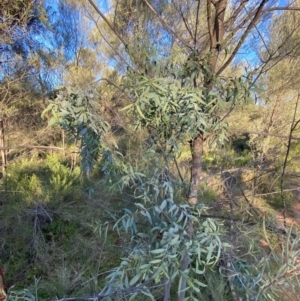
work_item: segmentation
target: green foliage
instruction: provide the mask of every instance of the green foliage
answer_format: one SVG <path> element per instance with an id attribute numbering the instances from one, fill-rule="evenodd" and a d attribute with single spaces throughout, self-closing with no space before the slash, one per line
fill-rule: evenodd
<path id="1" fill-rule="evenodd" d="M 60 89 L 57 93 L 54 99 L 49 101 L 50 103 L 46 110 L 44 110 L 43 115 L 44 115 L 51 110 L 52 117 L 49 122 L 49 126 L 56 124 L 60 125 L 64 129 L 72 134 L 80 143 L 82 162 L 82 170 L 89 176 L 95 161 L 99 155 L 101 147 L 103 147 L 101 138 L 109 130 L 109 124 L 104 120 L 99 111 L 96 110 L 95 101 L 100 100 L 100 96 L 93 90 L 82 91 L 80 88 L 72 87 L 67 87 L 64 89 Z"/>
<path id="2" fill-rule="evenodd" d="M 11 290 L 8 295 L 8 301 L 36 301 L 36 299 L 32 293 L 28 290 L 26 289 L 22 289 L 24 290 L 15 291 L 17 290 Z"/>
<path id="3" fill-rule="evenodd" d="M 251 165 L 253 160 L 252 155 L 249 151 L 243 151 L 242 153 L 238 154 L 233 150 L 226 150 L 225 147 L 223 151 L 217 150 L 206 152 L 203 156 L 203 168 L 206 170 L 218 169 L 220 170 L 230 168 L 247 166 Z"/>
<path id="4" fill-rule="evenodd" d="M 262 279 L 259 291 L 257 295 L 257 299 L 260 298 L 263 300 L 279 300 L 286 296 L 290 299 L 298 295 L 299 287 L 299 280 L 298 278 L 300 273 L 299 256 L 300 235 L 298 230 L 291 227 L 290 228 L 280 246 L 280 252 L 274 248 L 271 248 L 270 260 L 263 260 L 261 263 L 261 269 L 265 272 L 258 276 Z M 284 285 L 289 284 L 289 289 L 287 293 Z M 268 240 L 265 227 L 263 225 L 266 240 Z M 271 245 L 269 240 L 268 243 Z"/>
<path id="5" fill-rule="evenodd" d="M 47 202 L 51 200 L 60 200 L 67 196 L 75 185 L 80 185 L 80 168 L 77 167 L 72 171 L 60 161 L 59 157 L 55 155 L 47 157 L 45 161 L 46 166 L 40 166 L 40 164 L 32 159 L 23 159 L 11 164 L 8 169 L 7 180 L 7 185 L 10 192 L 10 199 L 20 202 L 24 201 L 29 204 L 32 203 Z"/>
<path id="6" fill-rule="evenodd" d="M 269 195 L 266 196 L 267 203 L 271 205 L 274 208 L 278 210 L 280 209 L 284 209 L 286 205 L 287 206 L 289 207 L 294 201 L 294 197 L 292 193 L 287 191 L 285 191 L 281 197 L 281 194 L 277 192 L 277 193 Z"/>
<path id="7" fill-rule="evenodd" d="M 70 191 L 72 187 L 80 184 L 80 169 L 77 165 L 71 172 L 69 167 L 66 166 L 61 163 L 58 156 L 53 155 L 46 158 L 45 162 L 50 171 L 51 175 L 49 179 L 49 190 L 55 197 L 67 195 Z"/>
<path id="8" fill-rule="evenodd" d="M 66 165 L 61 156 L 53 155 L 43 160 L 35 158 L 19 160 L 8 167 L 8 202 L 4 202 L 1 207 L 0 213 L 2 217 L 0 223 L 0 256 L 1 266 L 5 267 L 7 281 L 12 288 L 9 292 L 9 300 L 19 301 L 33 299 L 29 292 L 36 292 L 35 300 L 48 300 L 55 296 L 61 296 L 96 293 L 99 289 L 102 278 L 98 276 L 100 269 L 110 268 L 116 264 L 116 257 L 119 257 L 118 249 L 111 247 L 106 250 L 102 239 L 95 239 L 95 225 L 99 220 L 104 221 L 103 201 L 93 201 L 86 197 L 82 190 L 79 166 L 72 171 Z M 115 245 L 115 235 L 107 239 L 110 244 Z M 38 283 L 34 284 L 36 279 L 39 279 Z M 30 191 L 28 186 L 31 182 Z M 109 200 L 106 195 L 105 200 Z M 106 209 L 109 204 L 105 204 Z"/>
<path id="9" fill-rule="evenodd" d="M 210 83 L 211 87 L 208 89 L 207 82 L 208 62 L 206 58 L 199 62 L 198 60 L 189 58 L 184 66 L 175 63 L 167 60 L 159 62 L 156 72 L 155 77 L 151 78 L 144 76 L 134 76 L 129 72 L 126 84 L 131 92 L 135 102 L 122 109 L 132 113 L 135 118 L 135 127 L 138 129 L 143 128 L 147 129 L 154 143 L 162 152 L 171 149 L 178 151 L 179 143 L 187 140 L 191 140 L 199 133 L 206 135 L 213 133 L 217 140 L 222 141 L 226 140 L 226 125 L 218 114 L 225 109 L 230 110 L 238 103 L 242 103 L 248 100 L 250 95 L 248 77 L 226 78 L 212 78 Z M 196 86 L 195 84 L 196 79 L 198 81 Z"/>
<path id="10" fill-rule="evenodd" d="M 218 192 L 214 189 L 210 189 L 212 188 L 205 187 L 205 185 L 201 185 L 200 188 L 200 190 L 199 201 L 205 203 L 205 204 L 212 203 L 218 200 Z"/>
<path id="11" fill-rule="evenodd" d="M 219 272 L 223 269 L 222 268 L 218 266 L 217 266 L 212 269 L 206 269 L 205 273 L 202 276 L 201 281 L 202 281 L 208 285 L 206 287 L 201 289 L 201 290 L 197 295 L 198 300 L 205 300 L 218 301 L 220 300 L 233 301 L 230 289 L 226 278 L 224 274 L 225 273 Z"/>
<path id="12" fill-rule="evenodd" d="M 208 59 L 198 62 L 191 56 L 185 65 L 172 66 L 171 61 L 161 61 L 154 78 L 127 74 L 126 85 L 133 100 L 131 104 L 123 108 L 134 121 L 134 128 L 143 131 L 147 129 L 149 136 L 137 160 L 133 162 L 111 147 L 106 149 L 104 137 L 109 128 L 103 116 L 91 106 L 91 92 L 70 88 L 60 91 L 44 112 L 51 111 L 52 115 L 49 125 L 59 124 L 76 138 L 81 140 L 81 155 L 83 162 L 82 166 L 84 170 L 89 169 L 101 153 L 101 169 L 108 183 L 118 187 L 121 191 L 129 188 L 136 198 L 144 202 L 138 204 L 135 213 L 127 207 L 121 217 L 113 216 L 116 220 L 115 227 L 119 233 L 124 230 L 131 239 L 131 251 L 123 257 L 120 266 L 113 270 L 107 278 L 107 282 L 100 294 L 109 300 L 111 295 L 122 297 L 131 295 L 132 301 L 139 292 L 153 298 L 153 287 L 166 285 L 175 286 L 178 294 L 184 292 L 191 298 L 195 298 L 206 284 L 200 280 L 207 268 L 212 268 L 219 259 L 224 246 L 219 237 L 219 225 L 211 219 L 202 219 L 201 215 L 204 210 L 201 206 L 194 208 L 188 205 L 177 205 L 174 201 L 174 186 L 177 180 L 171 179 L 169 165 L 174 159 L 174 154 L 178 153 L 182 144 L 199 134 L 208 135 L 213 132 L 218 141 L 226 139 L 226 126 L 219 114 L 222 110 L 231 110 L 236 103 L 246 101 L 249 95 L 247 78 L 211 78 L 212 88 L 207 87 Z M 181 264 L 187 261 L 187 268 L 183 270 Z M 193 84 L 195 80 L 199 81 L 197 85 Z M 145 225 L 143 219 L 147 221 Z"/>
<path id="13" fill-rule="evenodd" d="M 220 233 L 219 225 L 211 219 L 205 219 L 200 216 L 206 209 L 200 206 L 195 209 L 188 205 L 177 205 L 167 198 L 160 204 L 148 208 L 137 202 L 135 212 L 125 208 L 120 218 L 115 217 L 116 221 L 114 227 L 121 234 L 123 230 L 130 235 L 133 248 L 126 257 L 123 256 L 120 266 L 112 270 L 107 277 L 107 283 L 101 293 L 103 295 L 128 295 L 142 293 L 153 299 L 151 288 L 163 285 L 167 282 L 173 285 L 177 284 L 177 291 L 180 292 L 183 279 L 187 281 L 188 285 L 186 289 L 190 298 L 207 285 L 199 280 L 199 276 L 204 274 L 207 268 L 211 268 L 219 260 L 223 247 L 227 244 L 222 244 L 219 237 Z M 182 261 L 187 256 L 186 260 L 193 264 L 184 272 L 181 268 Z M 133 300 L 132 295 L 128 300 Z"/>
<path id="14" fill-rule="evenodd" d="M 110 129 L 102 112 L 97 111 L 91 91 L 69 88 L 60 91 L 45 112 L 51 111 L 52 115 L 49 125 L 59 124 L 81 142 L 82 169 L 88 174 L 97 158 L 101 157 L 100 168 L 104 175 L 103 180 L 113 191 L 116 187 L 122 192 L 130 193 L 132 197 L 131 203 L 136 205 L 133 210 L 129 205 L 119 214 L 110 214 L 115 221 L 114 229 L 128 240 L 119 266 L 111 271 L 102 291 L 97 295 L 108 300 L 127 298 L 134 300 L 139 292 L 153 299 L 153 291 L 158 287 L 172 285 L 172 289 L 181 294 L 182 283 L 187 282 L 187 286 L 183 288 L 191 300 L 202 298 L 221 300 L 223 291 L 229 299 L 243 298 L 247 300 L 257 300 L 260 292 L 262 301 L 265 297 L 261 288 L 274 274 L 270 273 L 270 277 L 265 277 L 262 261 L 260 255 L 251 262 L 252 250 L 242 258 L 234 254 L 234 245 L 228 255 L 224 250 L 220 237 L 219 225 L 215 221 L 201 218 L 204 210 L 201 206 L 192 209 L 189 205 L 176 204 L 174 196 L 188 181 L 180 176 L 182 184 L 170 173 L 172 161 L 182 148 L 183 143 L 192 142 L 199 134 L 204 141 L 209 137 L 215 142 L 225 143 L 227 126 L 224 120 L 236 104 L 247 102 L 250 96 L 249 75 L 225 77 L 217 76 L 213 71 L 214 58 L 222 64 L 221 52 L 223 45 L 218 43 L 212 52 L 204 55 L 192 50 L 187 57 L 183 52 L 165 60 L 160 53 L 157 61 L 155 57 L 156 48 L 148 45 L 148 36 L 142 41 L 143 33 L 135 37 L 136 43 L 129 42 L 125 49 L 133 67 L 141 67 L 137 73 L 128 68 L 122 87 L 118 86 L 119 90 L 129 98 L 129 104 L 123 108 L 130 120 L 129 131 L 139 130 L 144 139 L 134 154 L 136 159 L 118 151 L 118 145 L 110 146 L 105 143 L 105 137 Z M 253 160 L 249 151 L 241 152 L 238 157 L 234 151 L 221 150 L 215 153 L 208 153 L 203 160 L 207 170 L 247 166 Z M 66 220 L 53 222 L 50 229 L 52 240 L 57 241 L 60 235 L 68 238 L 74 235 L 75 224 Z M 140 5 L 132 5 L 128 11 L 128 15 L 117 15 L 115 21 L 125 23 L 139 15 L 136 10 Z M 230 205 L 231 214 L 230 235 L 234 236 L 233 232 L 235 208 L 239 205 L 233 200 Z M 215 285 L 212 274 L 225 270 L 224 275 L 219 276 L 216 282 L 220 284 L 216 293 L 211 289 Z M 65 183 L 64 178 L 60 176 L 51 181 L 51 185 L 59 187 L 59 183 Z M 264 187 L 251 180 L 253 194 Z M 70 280 L 70 273 L 61 270 L 61 279 Z M 217 196 L 209 192 L 206 197 L 216 201 Z M 133 28 L 135 32 L 144 23 L 141 17 L 139 25 Z M 240 218 L 244 221 L 252 218 L 243 214 Z M 109 230 L 108 221 L 106 224 L 105 237 Z M 248 206 L 253 206 L 244 194 Z M 187 260 L 187 268 L 181 268 Z M 125 9 L 120 2 L 120 10 Z M 101 104 L 100 96 L 96 101 Z M 220 269 L 214 265 L 220 263 Z M 33 185 L 38 186 L 33 178 Z M 192 172 L 191 185 L 194 180 Z M 138 58 L 133 57 L 138 52 Z"/>
<path id="15" fill-rule="evenodd" d="M 296 296 L 298 295 L 299 286 L 298 277 L 300 270 L 298 259 L 299 241 L 300 237 L 297 229 L 290 227 L 289 231 L 283 236 L 277 236 L 281 242 L 274 244 L 268 239 L 269 235 L 266 230 L 265 219 L 262 226 L 264 238 L 269 248 L 268 254 L 263 254 L 261 249 L 258 252 L 250 248 L 248 252 L 251 250 L 250 258 L 235 256 L 231 262 L 231 266 L 228 270 L 231 283 L 236 295 L 241 297 L 244 300 L 254 301 L 281 300 L 297 300 Z M 290 288 L 286 291 L 287 286 Z"/>

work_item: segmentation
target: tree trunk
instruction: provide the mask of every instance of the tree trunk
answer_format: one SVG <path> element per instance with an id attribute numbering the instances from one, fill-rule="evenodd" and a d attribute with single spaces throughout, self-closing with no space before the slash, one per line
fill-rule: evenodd
<path id="1" fill-rule="evenodd" d="M 199 186 L 201 177 L 202 167 L 203 143 L 203 136 L 200 132 L 194 140 L 190 142 L 190 146 L 192 154 L 191 176 L 188 197 L 187 201 L 192 205 L 196 206 L 198 202 L 198 198 Z"/>
<path id="2" fill-rule="evenodd" d="M 212 77 L 216 72 L 218 57 L 222 47 L 221 43 L 225 34 L 224 25 L 225 12 L 228 5 L 228 0 L 220 0 L 216 2 L 209 0 L 207 0 L 207 19 L 210 42 L 210 51 L 212 55 L 209 63 L 210 69 L 204 80 L 207 94 L 213 89 Z M 197 136 L 190 142 L 190 147 L 192 155 L 191 174 L 190 183 L 187 200 L 192 206 L 196 206 L 198 203 L 198 198 L 202 169 L 203 145 L 205 138 L 200 131 Z M 181 287 L 181 293 L 177 295 L 177 301 L 183 301 L 185 297 L 186 280 L 183 279 Z M 189 257 L 187 251 L 181 262 L 181 270 L 183 271 L 187 269 L 189 265 Z M 188 235 L 193 236 L 193 226 L 191 223 L 187 228 Z M 215 15 L 213 16 L 211 12 L 212 4 L 215 8 Z M 196 80 L 195 82 L 195 88 L 197 85 Z"/>
<path id="3" fill-rule="evenodd" d="M 204 80 L 207 94 L 211 91 L 212 85 L 211 78 L 216 72 L 217 62 L 221 49 L 221 43 L 225 34 L 224 25 L 225 12 L 228 5 L 228 0 L 220 0 L 215 2 L 208 0 L 207 3 L 207 15 L 208 28 L 210 40 L 210 51 L 212 55 L 209 62 L 210 68 L 209 72 Z M 203 134 L 199 133 L 190 143 L 191 153 L 192 151 L 192 157 L 191 176 L 188 197 L 187 202 L 193 205 L 197 205 L 198 199 L 199 187 L 202 169 L 203 144 L 204 140 Z M 212 4 L 215 8 L 215 16 L 212 16 L 211 11 Z M 196 82 L 194 86 L 197 86 Z"/>
<path id="4" fill-rule="evenodd" d="M 190 141 L 190 146 L 192 154 L 192 159 L 191 174 L 190 185 L 187 199 L 188 203 L 195 207 L 198 203 L 198 198 L 199 186 L 201 178 L 202 166 L 203 144 L 204 140 L 202 135 L 200 132 L 194 140 Z M 183 278 L 181 283 L 180 292 L 176 297 L 176 301 L 183 301 L 185 297 L 186 280 L 187 279 Z M 188 269 L 189 265 L 189 256 L 187 250 L 182 258 L 180 270 L 183 272 Z M 187 226 L 186 230 L 191 239 L 192 238 L 194 230 L 192 222 L 190 222 Z"/>

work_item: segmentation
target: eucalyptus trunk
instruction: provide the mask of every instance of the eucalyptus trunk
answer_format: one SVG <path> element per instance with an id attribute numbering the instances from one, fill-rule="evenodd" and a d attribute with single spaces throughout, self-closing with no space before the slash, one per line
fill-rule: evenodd
<path id="1" fill-rule="evenodd" d="M 207 96 L 213 87 L 212 79 L 216 74 L 216 70 L 218 58 L 221 48 L 221 42 L 224 36 L 224 23 L 225 11 L 228 4 L 228 0 L 221 0 L 215 3 L 214 2 L 215 10 L 215 16 L 213 22 L 211 11 L 212 1 L 208 0 L 207 3 L 207 20 L 210 39 L 210 52 L 212 55 L 209 64 L 211 68 L 204 79 L 204 84 Z M 198 197 L 202 172 L 203 145 L 206 138 L 203 133 L 199 132 L 195 138 L 189 142 L 192 156 L 191 169 L 191 175 L 188 195 L 187 199 L 188 203 L 195 207 L 198 203 Z M 186 279 L 182 280 L 180 291 L 177 296 L 176 301 L 182 301 L 185 299 Z M 187 251 L 183 258 L 181 264 L 181 270 L 184 271 L 189 268 L 189 257 Z M 186 229 L 189 236 L 192 238 L 194 230 L 191 222 Z M 195 88 L 198 82 L 194 81 Z"/>
<path id="2" fill-rule="evenodd" d="M 210 41 L 209 52 L 212 54 L 209 63 L 210 69 L 206 76 L 204 79 L 204 86 L 206 89 L 207 96 L 213 87 L 212 79 L 217 75 L 216 71 L 218 59 L 221 49 L 221 44 L 225 34 L 224 25 L 225 12 L 228 5 L 228 0 L 220 0 L 216 2 L 209 0 L 207 0 L 207 22 Z M 201 180 L 202 168 L 203 146 L 204 142 L 206 138 L 203 133 L 200 132 L 193 140 L 189 142 L 192 155 L 191 170 L 191 175 L 188 195 L 187 199 L 188 203 L 194 206 L 198 204 L 199 185 Z M 212 6 L 214 6 L 215 13 L 212 15 Z M 197 86 L 196 80 L 194 83 L 195 87 Z"/>
<path id="3" fill-rule="evenodd" d="M 192 154 L 191 176 L 190 181 L 190 185 L 188 197 L 188 203 L 195 206 L 198 202 L 199 184 L 200 184 L 202 169 L 203 144 L 204 143 L 203 136 L 202 134 L 198 134 L 196 138 L 192 141 L 190 141 L 190 147 Z"/>

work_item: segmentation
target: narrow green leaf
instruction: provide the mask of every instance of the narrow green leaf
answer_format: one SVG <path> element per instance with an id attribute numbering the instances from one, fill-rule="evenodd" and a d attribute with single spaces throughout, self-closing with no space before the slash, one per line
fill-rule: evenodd
<path id="1" fill-rule="evenodd" d="M 161 205 L 160 204 L 160 209 L 163 210 L 164 210 L 164 209 L 167 205 L 167 201 L 165 200 L 164 199 Z"/>
<path id="2" fill-rule="evenodd" d="M 180 237 L 180 235 L 176 235 L 170 242 L 170 245 L 175 245 L 178 241 Z"/>
<path id="3" fill-rule="evenodd" d="M 128 275 L 125 276 L 124 284 L 125 288 L 129 288 L 129 286 Z"/>
<path id="4" fill-rule="evenodd" d="M 128 110 L 135 104 L 131 103 L 133 104 L 130 104 L 126 106 L 119 110 L 119 111 L 123 111 Z"/>
<path id="5" fill-rule="evenodd" d="M 141 274 L 139 272 L 138 274 L 134 276 L 131 280 L 129 284 L 129 286 L 133 286 L 136 282 L 137 284 L 137 281 L 141 278 Z"/>
<path id="6" fill-rule="evenodd" d="M 145 210 L 145 209 L 144 205 L 140 203 L 138 203 L 134 204 L 138 207 L 142 208 L 141 209 Z"/>
<path id="7" fill-rule="evenodd" d="M 57 119 L 53 117 L 49 120 L 48 125 L 48 126 L 52 126 L 56 124 L 57 123 Z"/>
<path id="8" fill-rule="evenodd" d="M 158 249 L 154 250 L 149 251 L 153 254 L 158 254 L 162 253 L 166 251 L 166 249 Z"/>
<path id="9" fill-rule="evenodd" d="M 136 292 L 130 297 L 129 301 L 134 300 L 135 300 L 135 299 L 138 294 L 138 292 Z"/>
<path id="10" fill-rule="evenodd" d="M 149 299 L 150 297 L 152 301 L 155 301 L 155 298 L 154 297 L 149 290 L 142 290 L 141 293 L 149 297 Z"/>
<path id="11" fill-rule="evenodd" d="M 138 236 L 142 238 L 147 239 L 149 238 L 149 235 L 145 233 L 137 233 L 137 237 Z"/>
<path id="12" fill-rule="evenodd" d="M 200 261 L 197 260 L 196 263 L 196 269 L 195 270 L 196 274 L 200 275 L 204 274 L 205 270 L 205 266 L 203 266 L 203 270 L 200 270 L 199 267 Z"/>
<path id="13" fill-rule="evenodd" d="M 208 265 L 211 261 L 211 258 L 213 253 L 214 247 L 212 243 L 211 242 L 208 248 L 207 249 L 208 253 L 207 255 L 206 262 Z"/>
<path id="14" fill-rule="evenodd" d="M 199 281 L 195 278 L 193 278 L 193 282 L 199 286 L 200 287 L 207 287 L 207 285 Z"/>
<path id="15" fill-rule="evenodd" d="M 156 259 L 149 262 L 151 264 L 156 264 L 161 262 L 163 260 L 159 259 Z"/>
<path id="16" fill-rule="evenodd" d="M 140 116 L 144 119 L 146 119 L 146 118 L 142 111 L 141 112 L 141 108 L 137 105 L 136 104 L 136 108 Z"/>
<path id="17" fill-rule="evenodd" d="M 152 223 L 152 219 L 148 211 L 145 211 L 145 213 L 150 223 L 151 225 Z"/>

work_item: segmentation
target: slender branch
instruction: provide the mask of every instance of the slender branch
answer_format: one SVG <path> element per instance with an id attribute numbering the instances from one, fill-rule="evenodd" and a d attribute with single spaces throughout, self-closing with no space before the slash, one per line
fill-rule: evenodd
<path id="1" fill-rule="evenodd" d="M 181 8 L 181 6 L 179 10 L 178 8 L 172 0 L 172 2 L 175 8 L 180 14 L 184 23 L 185 27 L 187 30 L 192 40 L 194 40 L 194 38 L 190 28 L 186 19 L 184 16 L 183 12 Z"/>
<path id="2" fill-rule="evenodd" d="M 256 30 L 264 45 L 264 46 L 270 56 L 270 51 L 264 38 L 261 33 L 261 32 L 258 28 L 256 24 L 254 24 L 254 26 Z"/>
<path id="3" fill-rule="evenodd" d="M 275 65 L 273 65 L 266 69 L 264 68 L 269 61 L 274 60 L 280 56 L 275 56 L 275 52 L 277 51 L 285 45 L 286 45 L 286 42 L 289 38 L 294 32 L 296 30 L 293 30 L 293 31 L 282 43 L 276 50 L 273 54 L 269 54 L 267 61 L 263 62 L 265 66 L 261 67 L 261 66 L 255 69 L 255 70 L 259 70 L 261 68 L 258 75 L 257 76 L 253 83 L 254 84 L 262 74 L 266 72 L 271 68 Z M 255 10 L 253 11 L 248 13 L 247 17 L 233 30 L 232 29 L 232 34 L 227 37 L 224 41 L 223 43 L 226 44 L 233 35 L 246 24 L 249 20 L 256 12 Z M 230 26 L 231 24 L 237 16 L 236 12 L 238 12 L 239 13 L 241 9 L 248 0 L 243 0 L 240 5 L 239 7 L 230 18 L 227 25 Z M 263 9 L 261 13 L 268 13 L 266 12 L 282 9 L 285 7 L 278 7 L 276 8 Z M 260 30 L 257 30 L 260 36 L 264 43 L 266 48 L 269 52 L 268 48 L 267 48 L 262 36 L 259 31 Z M 293 51 L 289 51 L 291 52 L 285 54 L 285 58 L 290 53 Z M 293 10 L 300 10 L 300 8 L 295 9 L 294 7 Z M 287 6 L 285 10 L 290 10 Z"/>
<path id="4" fill-rule="evenodd" d="M 294 131 L 296 127 L 297 127 L 300 122 L 300 120 L 296 121 L 298 122 L 295 122 L 294 126 L 292 128 L 293 132 Z M 291 139 L 292 139 L 292 138 L 291 137 Z"/>
<path id="5" fill-rule="evenodd" d="M 180 13 L 183 20 L 186 28 L 190 35 L 193 40 L 194 38 L 192 34 L 191 29 L 190 29 L 187 21 L 185 17 L 184 16 L 183 11 L 182 13 L 182 9 L 180 9 Z"/>
<path id="6" fill-rule="evenodd" d="M 245 199 L 249 206 L 253 211 L 256 215 L 256 216 L 260 216 L 258 215 L 263 213 L 257 208 L 255 208 L 251 201 L 248 199 L 243 190 L 239 185 L 239 188 L 242 194 L 244 199 Z"/>
<path id="7" fill-rule="evenodd" d="M 158 13 L 154 8 L 148 1 L 149 0 L 144 0 L 147 5 L 150 9 L 155 15 L 166 30 L 168 31 L 182 43 L 191 50 L 192 50 L 192 47 L 189 45 L 175 33 L 171 27 L 160 17 Z"/>
<path id="8" fill-rule="evenodd" d="M 283 192 L 284 178 L 287 165 L 287 163 L 291 147 L 292 136 L 293 132 L 300 121 L 299 119 L 296 123 L 296 115 L 298 107 L 300 94 L 299 96 L 299 93 L 296 102 L 294 111 L 293 118 L 289 135 L 288 140 L 287 149 L 283 165 L 280 182 L 281 199 L 284 207 L 283 213 L 284 221 L 284 226 L 286 226 L 286 201 Z"/>
<path id="9" fill-rule="evenodd" d="M 264 61 L 263 60 L 261 65 L 253 70 L 253 72 L 257 72 L 258 70 L 258 73 L 255 79 L 252 83 L 251 85 L 254 86 L 254 85 L 262 74 L 266 74 L 269 70 L 273 68 L 285 58 L 286 58 L 292 53 L 294 49 L 296 49 L 299 44 L 298 42 L 292 49 L 291 49 L 283 55 L 276 55 L 275 57 L 275 51 L 272 55 L 271 53 L 267 59 L 267 60 Z M 276 49 L 276 53 L 277 52 L 285 45 L 288 40 L 288 38 L 282 42 L 282 44 Z M 268 62 L 269 63 L 273 61 L 275 61 L 272 65 L 271 63 L 270 66 L 267 66 Z M 274 91 L 272 92 L 273 91 L 269 92 L 274 94 Z M 277 61 L 274 60 L 278 59 Z M 286 84 L 282 85 L 283 86 Z"/>
<path id="10" fill-rule="evenodd" d="M 262 136 L 270 136 L 280 138 L 285 138 L 285 139 L 290 137 L 291 140 L 296 140 L 300 141 L 300 137 L 289 136 L 283 135 L 274 134 L 263 132 L 252 131 L 244 130 L 236 130 L 231 132 L 232 133 L 241 133 L 254 134 Z"/>
<path id="11" fill-rule="evenodd" d="M 237 221 L 242 221 L 241 219 L 232 217 L 232 216 L 215 215 L 213 214 L 201 214 L 201 217 L 208 218 L 220 219 L 224 220 Z"/>
<path id="12" fill-rule="evenodd" d="M 100 29 L 97 21 L 88 13 L 89 16 L 88 16 L 94 23 L 99 33 L 103 39 L 106 43 L 112 50 L 121 60 L 129 68 L 135 72 L 138 73 L 122 56 L 116 49 L 116 48 L 111 45 L 111 44 L 104 35 Z"/>
<path id="13" fill-rule="evenodd" d="M 175 156 L 174 157 L 173 156 L 174 160 L 177 171 L 182 183 L 184 183 L 184 180 L 181 173 L 180 169 L 178 165 L 178 163 Z"/>
<path id="14" fill-rule="evenodd" d="M 238 8 L 234 12 L 232 15 L 225 23 L 226 26 L 231 26 L 237 18 L 238 15 L 245 6 L 245 3 L 249 1 L 250 0 L 243 0 L 240 4 Z M 239 29 L 243 28 L 245 25 L 256 12 L 256 10 L 251 11 L 253 12 L 249 12 L 249 13 L 233 31 L 232 29 L 232 33 L 236 33 Z M 300 10 L 300 8 L 282 7 L 277 7 L 273 8 L 264 9 L 260 12 L 263 13 L 261 14 L 273 11 L 284 10 L 292 10 L 296 11 Z M 224 40 L 227 42 L 228 40 L 228 38 Z"/>
<path id="15" fill-rule="evenodd" d="M 283 190 L 276 191 L 265 193 L 260 194 L 256 194 L 257 197 L 261 196 L 265 196 L 277 194 L 281 194 L 283 192 L 298 191 L 300 190 L 300 187 L 296 187 L 298 188 L 283 189 Z"/>
<path id="16" fill-rule="evenodd" d="M 213 37 L 211 25 L 211 0 L 207 0 L 207 23 L 209 35 L 210 41 L 210 51 L 213 47 Z"/>
<path id="17" fill-rule="evenodd" d="M 233 12 L 229 19 L 225 22 L 224 23 L 227 28 L 231 26 L 232 26 L 232 25 L 236 20 L 238 16 L 244 7 L 244 4 L 249 0 L 242 0 L 239 5 L 234 11 L 233 9 Z"/>
<path id="18" fill-rule="evenodd" d="M 128 45 L 129 44 L 125 42 L 125 41 L 116 30 L 112 24 L 110 22 L 100 10 L 92 0 L 88 0 L 88 2 L 92 5 L 95 10 L 102 18 L 110 28 L 123 44 L 126 48 Z"/>
<path id="19" fill-rule="evenodd" d="M 24 145 L 26 146 L 12 146 L 4 147 L 0 147 L 0 150 L 4 150 L 21 149 L 41 149 L 50 150 L 65 151 L 65 149 L 64 148 L 48 146 L 28 146 Z"/>
<path id="20" fill-rule="evenodd" d="M 102 78 L 100 79 L 95 81 L 91 84 L 95 84 L 101 81 L 105 81 L 109 84 L 113 86 L 117 89 L 123 94 L 131 101 L 133 102 L 134 101 L 125 91 L 125 89 L 123 89 L 119 86 L 114 83 L 108 79 L 106 78 Z"/>
<path id="21" fill-rule="evenodd" d="M 219 75 L 225 70 L 232 61 L 236 55 L 238 51 L 244 42 L 251 30 L 255 25 L 262 13 L 264 5 L 269 1 L 267 0 L 262 0 L 258 8 L 257 9 L 255 14 L 253 18 L 248 26 L 242 35 L 237 44 L 231 55 L 228 59 L 218 71 L 216 75 L 218 76 Z"/>
<path id="22" fill-rule="evenodd" d="M 266 9 L 261 12 L 265 13 L 263 12 L 279 11 L 300 11 L 300 7 L 291 7 L 285 6 L 287 7 L 274 7 Z"/>
<path id="23" fill-rule="evenodd" d="M 198 27 L 199 21 L 199 17 L 200 7 L 200 3 L 201 1 L 199 0 L 197 6 L 196 21 L 195 27 L 194 40 L 194 47 L 196 50 L 197 38 Z"/>

